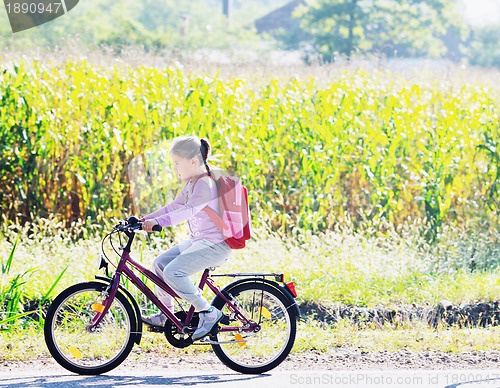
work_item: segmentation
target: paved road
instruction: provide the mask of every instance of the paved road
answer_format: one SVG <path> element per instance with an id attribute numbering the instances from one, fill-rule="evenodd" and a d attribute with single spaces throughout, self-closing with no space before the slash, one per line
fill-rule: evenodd
<path id="1" fill-rule="evenodd" d="M 0 372 L 0 388 L 33 388 L 37 387 L 50 388 L 102 388 L 107 387 L 127 388 L 136 387 L 147 388 L 170 386 L 244 388 L 327 387 L 347 387 L 351 388 L 366 387 L 471 388 L 500 388 L 500 370 L 459 370 L 437 371 L 375 371 L 371 370 L 361 371 L 279 371 L 261 375 L 243 375 L 228 371 L 201 371 L 195 372 L 191 370 L 185 372 L 132 370 L 126 371 L 112 371 L 102 376 L 79 376 L 68 372 L 51 370 L 45 371 L 35 370 L 31 372 Z"/>

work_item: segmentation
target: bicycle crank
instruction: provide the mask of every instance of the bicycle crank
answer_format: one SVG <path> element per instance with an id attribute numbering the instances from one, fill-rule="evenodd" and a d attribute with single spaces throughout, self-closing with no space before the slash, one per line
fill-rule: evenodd
<path id="1" fill-rule="evenodd" d="M 178 328 L 168 318 L 165 324 L 164 333 L 166 337 L 168 342 L 173 346 L 179 348 L 185 348 L 193 344 L 193 341 L 191 337 L 191 333 L 195 331 L 199 320 L 196 314 L 191 321 L 191 325 L 187 328 L 186 332 L 179 332 Z M 182 323 L 185 319 L 187 314 L 183 311 L 179 311 L 174 314 Z"/>

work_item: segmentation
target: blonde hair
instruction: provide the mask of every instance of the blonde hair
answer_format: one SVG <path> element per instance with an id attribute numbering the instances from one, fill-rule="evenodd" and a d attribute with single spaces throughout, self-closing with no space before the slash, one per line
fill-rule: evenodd
<path id="1" fill-rule="evenodd" d="M 211 152 L 211 148 L 210 144 L 207 139 L 197 137 L 199 136 L 181 136 L 176 138 L 172 141 L 171 146 L 170 153 L 174 154 L 183 158 L 190 159 L 197 158 L 200 163 L 204 165 L 207 171 L 208 175 L 212 176 L 207 160 Z"/>

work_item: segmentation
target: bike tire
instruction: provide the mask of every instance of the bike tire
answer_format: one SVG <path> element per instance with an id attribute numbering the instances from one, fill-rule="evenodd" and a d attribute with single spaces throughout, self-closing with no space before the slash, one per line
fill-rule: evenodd
<path id="1" fill-rule="evenodd" d="M 283 339 L 283 344 L 268 361 L 260 363 L 255 363 L 252 359 L 252 352 L 258 353 L 259 346 L 270 346 L 273 341 L 282 337 L 280 329 L 270 331 L 272 334 L 271 339 L 264 337 L 260 340 L 262 345 L 256 344 L 256 352 L 248 348 L 248 354 L 245 354 L 245 345 L 240 349 L 232 347 L 240 345 L 227 345 L 211 344 L 214 352 L 221 362 L 231 369 L 240 373 L 249 374 L 261 374 L 273 369 L 284 361 L 292 349 L 296 335 L 296 317 L 294 311 L 290 308 L 291 304 L 290 300 L 277 288 L 263 282 L 254 281 L 234 285 L 236 286 L 227 288 L 224 290 L 237 300 L 243 295 L 250 294 L 243 297 L 245 300 L 252 299 L 252 294 L 254 294 L 253 299 L 259 299 L 261 295 L 266 297 L 266 300 L 274 301 L 277 307 L 269 312 L 269 308 L 266 314 L 270 315 L 268 321 L 272 321 L 272 315 L 276 314 L 282 322 L 286 323 L 286 335 Z M 222 298 L 216 297 L 212 304 L 218 309 L 223 310 L 226 304 Z M 211 338 L 217 341 L 223 340 L 225 335 L 221 332 Z M 266 330 L 265 324 L 261 331 L 253 337 L 249 337 L 251 341 L 266 332 Z M 247 310 L 255 310 L 256 306 L 248 307 L 247 305 Z M 263 314 L 263 307 L 260 305 L 260 314 Z M 241 321 L 236 323 L 241 325 Z M 257 304 L 261 302 L 257 300 Z"/>
<path id="2" fill-rule="evenodd" d="M 115 368 L 123 362 L 132 350 L 137 332 L 137 318 L 130 302 L 119 290 L 112 304 L 95 332 L 91 332 L 85 329 L 93 313 L 95 316 L 95 305 L 99 306 L 98 298 L 109 285 L 97 282 L 87 282 L 71 286 L 60 293 L 51 304 L 46 314 L 44 326 L 44 335 L 46 344 L 51 355 L 64 368 L 72 372 L 83 375 L 98 375 L 109 371 Z M 99 355 L 114 352 L 115 342 L 118 347 L 115 354 L 108 356 Z M 113 333 L 123 337 L 116 340 L 112 337 Z"/>

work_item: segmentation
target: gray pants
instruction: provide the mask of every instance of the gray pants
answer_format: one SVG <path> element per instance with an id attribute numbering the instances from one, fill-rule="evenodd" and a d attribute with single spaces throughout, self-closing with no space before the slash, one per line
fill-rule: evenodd
<path id="1" fill-rule="evenodd" d="M 216 244 L 206 239 L 193 242 L 186 240 L 171 248 L 156 258 L 153 264 L 153 271 L 167 283 L 180 297 L 194 306 L 197 311 L 207 310 L 211 306 L 202 295 L 201 291 L 196 284 L 195 286 L 188 276 L 202 271 L 207 268 L 220 266 L 227 260 L 231 253 L 231 248 L 224 242 Z M 161 301 L 168 306 L 173 306 L 174 302 L 173 297 L 157 287 L 158 296 Z"/>

